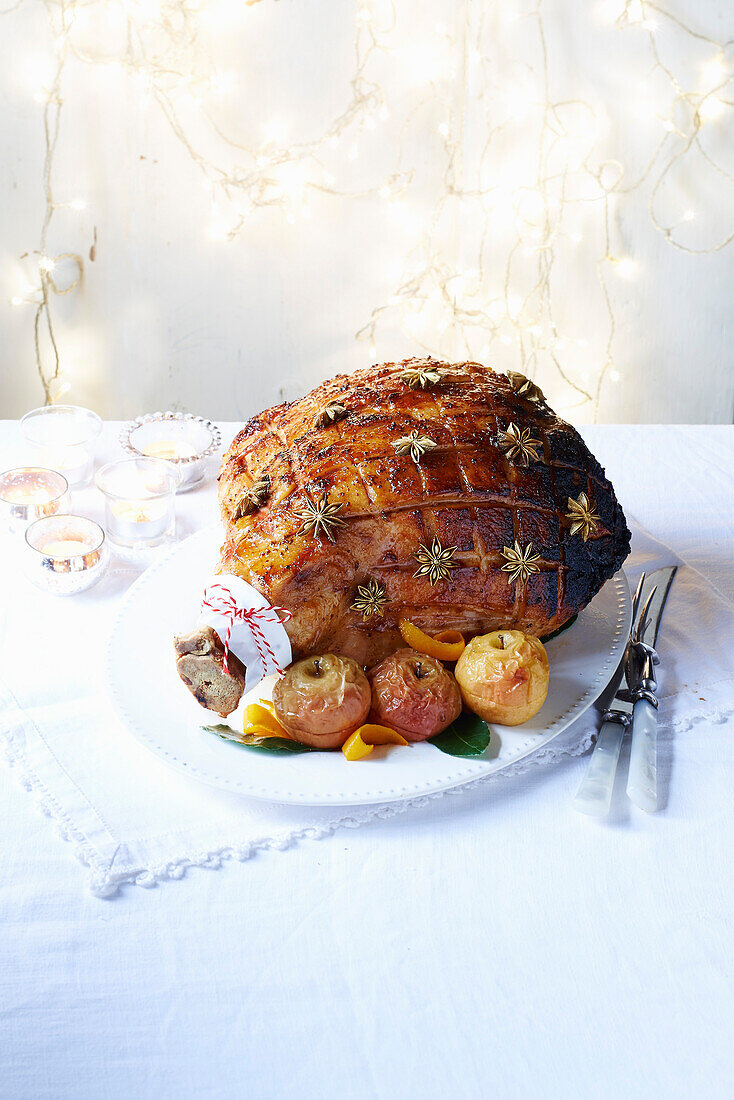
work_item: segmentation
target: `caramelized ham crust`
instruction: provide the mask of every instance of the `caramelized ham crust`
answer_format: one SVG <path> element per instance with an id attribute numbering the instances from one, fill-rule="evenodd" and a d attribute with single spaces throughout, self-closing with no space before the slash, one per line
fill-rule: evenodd
<path id="1" fill-rule="evenodd" d="M 379 365 L 325 382 L 299 401 L 280 405 L 256 415 L 236 437 L 224 459 L 218 490 L 226 532 L 219 571 L 239 574 L 294 617 L 286 624 L 294 656 L 335 651 L 369 665 L 402 646 L 398 620 L 406 617 L 430 633 L 456 627 L 467 637 L 506 626 L 543 636 L 555 630 L 583 608 L 626 559 L 630 534 L 611 485 L 577 432 L 548 408 L 539 390 L 520 375 L 499 374 L 474 362 L 450 364 L 427 359 Z M 419 446 L 408 447 L 414 431 Z"/>

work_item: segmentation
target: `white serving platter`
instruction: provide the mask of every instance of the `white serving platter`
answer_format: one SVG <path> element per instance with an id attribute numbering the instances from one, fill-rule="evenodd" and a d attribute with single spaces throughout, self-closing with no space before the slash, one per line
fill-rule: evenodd
<path id="1" fill-rule="evenodd" d="M 109 638 L 106 657 L 106 684 L 114 708 L 128 730 L 157 757 L 175 769 L 205 783 L 256 798 L 284 803 L 328 806 L 370 804 L 402 800 L 451 788 L 500 770 L 541 749 L 589 708 L 603 691 L 622 657 L 630 628 L 631 602 L 626 578 L 621 571 L 611 579 L 567 631 L 547 643 L 551 671 L 549 693 L 542 710 L 529 722 L 518 728 L 494 726 L 491 744 L 483 756 L 471 759 L 448 756 L 427 742 L 404 748 L 376 748 L 369 757 L 349 763 L 340 752 L 316 752 L 293 755 L 271 755 L 252 751 L 203 731 L 202 726 L 223 720 L 200 707 L 177 676 L 172 640 L 175 634 L 190 631 L 197 623 L 203 582 L 216 565 L 221 537 L 219 529 L 207 528 L 188 538 L 150 568 L 134 583 L 120 608 Z M 264 681 L 242 704 L 270 694 L 273 681 Z M 225 721 L 241 729 L 242 707 Z"/>

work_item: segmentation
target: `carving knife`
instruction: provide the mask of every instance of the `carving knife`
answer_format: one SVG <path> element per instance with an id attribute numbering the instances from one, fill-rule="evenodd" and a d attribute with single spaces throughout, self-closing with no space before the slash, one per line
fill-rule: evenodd
<path id="1" fill-rule="evenodd" d="M 633 638 L 631 634 L 624 657 L 612 680 L 614 697 L 603 716 L 603 722 L 585 774 L 572 803 L 573 807 L 580 812 L 592 816 L 604 816 L 609 812 L 616 771 L 621 747 L 625 732 L 632 720 L 633 706 L 623 686 L 626 657 Z M 632 604 L 632 627 L 633 631 L 645 584 L 646 576 L 644 572 L 640 578 Z"/>
<path id="2" fill-rule="evenodd" d="M 660 662 L 655 647 L 665 604 L 678 567 L 667 567 L 657 571 L 650 579 L 656 582 L 646 599 L 638 621 L 634 637 L 627 648 L 625 667 L 629 697 L 633 706 L 631 750 L 627 786 L 627 794 L 631 801 L 646 812 L 657 810 L 657 712 L 658 702 L 655 694 L 656 682 L 653 667 Z"/>

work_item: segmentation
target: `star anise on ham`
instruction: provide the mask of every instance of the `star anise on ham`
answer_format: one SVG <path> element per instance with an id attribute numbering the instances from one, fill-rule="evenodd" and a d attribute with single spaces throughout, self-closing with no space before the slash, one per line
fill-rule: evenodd
<path id="1" fill-rule="evenodd" d="M 457 566 L 453 560 L 457 547 L 444 548 L 437 536 L 434 538 L 430 546 L 421 545 L 415 556 L 417 562 L 419 566 L 418 570 L 414 573 L 414 577 L 427 576 L 430 583 L 433 587 L 442 579 L 450 579 L 451 571 Z"/>
<path id="2" fill-rule="evenodd" d="M 387 602 L 387 596 L 384 586 L 379 582 L 373 579 L 369 579 L 366 584 L 357 586 L 357 595 L 350 609 L 361 613 L 364 622 L 373 617 L 384 617 L 384 607 Z"/>
<path id="3" fill-rule="evenodd" d="M 522 584 L 526 583 L 531 575 L 541 570 L 537 563 L 541 556 L 534 552 L 531 542 L 523 549 L 516 538 L 513 547 L 504 546 L 502 555 L 506 563 L 500 568 L 508 574 L 508 583 L 518 582 Z"/>
<path id="4" fill-rule="evenodd" d="M 541 441 L 532 437 L 530 428 L 520 429 L 514 423 L 510 422 L 506 429 L 498 432 L 498 442 L 501 449 L 505 451 L 509 458 L 516 461 L 521 465 L 529 465 L 531 461 L 539 461 L 538 449 L 542 446 Z"/>
<path id="5" fill-rule="evenodd" d="M 538 386 L 524 375 L 518 372 L 508 371 L 507 376 L 513 390 L 517 395 L 535 403 L 545 403 L 545 398 L 543 392 Z"/>
<path id="6" fill-rule="evenodd" d="M 239 499 L 235 507 L 233 517 L 235 521 L 253 513 L 264 504 L 270 493 L 271 487 L 271 480 L 270 475 L 266 474 L 256 481 L 245 490 Z"/>
<path id="7" fill-rule="evenodd" d="M 436 368 L 426 365 L 425 366 L 408 368 L 402 371 L 400 375 L 401 380 L 411 389 L 428 389 L 440 382 L 445 372 L 440 368 Z"/>
<path id="8" fill-rule="evenodd" d="M 334 528 L 345 526 L 345 521 L 337 515 L 344 506 L 341 502 L 329 503 L 328 492 L 324 492 L 320 499 L 316 502 L 307 499 L 301 509 L 295 511 L 294 514 L 303 521 L 300 531 L 301 534 L 312 533 L 314 537 L 322 535 L 332 542 L 334 541 Z"/>
<path id="9" fill-rule="evenodd" d="M 426 436 L 422 436 L 418 430 L 413 430 L 406 436 L 402 437 L 394 442 L 393 446 L 397 454 L 402 456 L 408 454 L 414 462 L 418 463 L 423 454 L 428 451 L 434 449 L 437 445 L 433 440 Z"/>
<path id="10" fill-rule="evenodd" d="M 568 510 L 565 517 L 570 521 L 570 536 L 580 533 L 584 542 L 588 541 L 589 536 L 597 533 L 601 522 L 595 506 L 590 500 L 586 492 L 580 492 L 577 501 L 570 497 L 568 499 Z"/>
<path id="11" fill-rule="evenodd" d="M 314 420 L 313 425 L 315 429 L 319 430 L 327 427 L 331 424 L 339 421 L 346 417 L 348 410 L 342 403 L 334 401 L 324 407 Z"/>

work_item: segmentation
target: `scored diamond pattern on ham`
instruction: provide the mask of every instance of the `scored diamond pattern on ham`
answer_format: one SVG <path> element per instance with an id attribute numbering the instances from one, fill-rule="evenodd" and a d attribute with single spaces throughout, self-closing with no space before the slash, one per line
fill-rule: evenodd
<path id="1" fill-rule="evenodd" d="M 314 652 L 339 652 L 368 665 L 402 645 L 398 619 L 407 617 L 429 632 L 457 628 L 467 636 L 510 625 L 540 636 L 554 631 L 581 610 L 621 565 L 629 551 L 629 531 L 609 481 L 577 432 L 543 403 L 516 392 L 509 377 L 472 362 L 452 364 L 431 360 L 404 360 L 332 378 L 298 401 L 282 404 L 254 416 L 237 435 L 223 461 L 219 492 L 226 533 L 219 570 L 238 574 L 294 615 L 286 626 L 295 658 Z M 417 552 L 436 538 L 444 548 L 456 546 L 451 573 L 432 584 L 427 576 L 415 577 Z M 343 523 L 332 530 L 333 540 L 305 529 L 301 513 L 326 495 Z M 537 461 L 507 457 L 499 436 L 511 423 L 540 442 Z M 383 616 L 366 618 L 352 607 L 358 586 L 372 579 L 384 586 L 386 597 Z M 537 570 L 523 583 L 508 579 L 504 549 L 516 544 L 539 555 Z M 584 492 L 599 516 L 586 540 L 570 531 L 568 500 Z M 261 506 L 246 516 L 238 505 L 249 486 L 270 476 L 270 493 Z M 393 444 L 415 430 L 436 443 L 415 461 L 410 453 L 398 454 Z M 401 376 L 407 368 L 422 367 L 440 371 L 440 379 L 426 388 L 411 388 Z M 320 414 L 334 402 L 344 406 L 347 414 L 332 422 Z"/>

